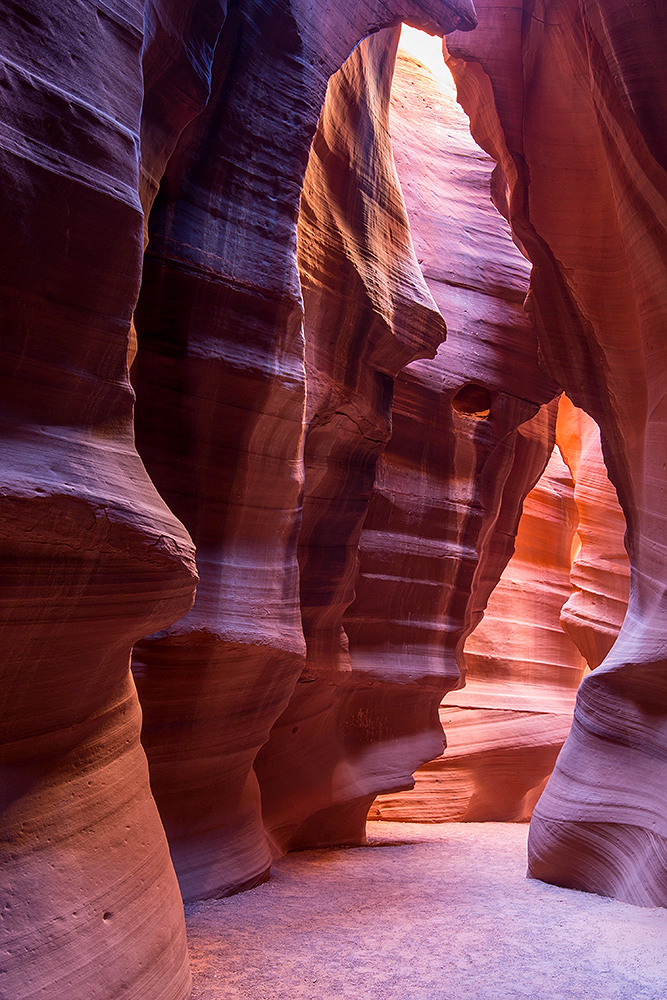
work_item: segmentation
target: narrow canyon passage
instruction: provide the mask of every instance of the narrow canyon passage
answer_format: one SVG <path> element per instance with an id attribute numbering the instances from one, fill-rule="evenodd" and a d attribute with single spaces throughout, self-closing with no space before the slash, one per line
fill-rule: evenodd
<path id="1" fill-rule="evenodd" d="M 0 1000 L 190 1000 L 186 909 L 196 1000 L 502 1000 L 517 997 L 663 1000 L 666 978 L 667 828 L 667 12 L 661 0 L 7 0 L 0 0 L 0 538 Z M 432 65 L 398 49 L 403 22 L 431 33 Z"/>
<path id="2" fill-rule="evenodd" d="M 186 911 L 195 1000 L 529 1000 L 662 1000 L 667 980 L 667 911 L 661 908 L 645 909 L 589 894 L 563 889 L 525 878 L 526 824 L 435 824 L 369 823 L 369 847 L 293 853 L 275 864 L 270 882 L 250 892 L 227 900 L 190 904 Z"/>

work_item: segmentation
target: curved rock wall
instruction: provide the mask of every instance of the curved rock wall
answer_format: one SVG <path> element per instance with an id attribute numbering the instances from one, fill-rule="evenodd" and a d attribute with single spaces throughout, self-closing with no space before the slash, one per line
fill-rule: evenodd
<path id="1" fill-rule="evenodd" d="M 483 620 L 465 642 L 466 686 L 446 695 L 439 713 L 447 738 L 447 752 L 416 770 L 414 791 L 378 797 L 370 813 L 371 818 L 409 822 L 472 821 L 523 821 L 529 818 L 570 730 L 576 692 L 587 660 L 590 669 L 597 667 L 616 640 L 627 608 L 630 564 L 622 542 L 626 523 L 601 455 L 599 428 L 564 395 L 559 401 L 555 450 L 540 480 L 524 502 L 514 553 L 486 607 Z"/>
<path id="2" fill-rule="evenodd" d="M 360 545 L 361 566 L 356 599 L 345 618 L 354 670 L 374 685 L 388 668 L 403 691 L 403 703 L 429 721 L 420 742 L 408 729 L 395 752 L 402 755 L 403 769 L 387 773 L 387 792 L 412 786 L 411 772 L 419 762 L 440 754 L 442 745 L 437 712 L 443 693 L 459 684 L 465 638 L 479 621 L 488 598 L 512 552 L 521 503 L 542 472 L 553 447 L 556 403 L 544 404 L 559 390 L 538 368 L 535 336 L 521 306 L 528 284 L 529 266 L 510 239 L 508 228 L 487 198 L 494 164 L 471 139 L 467 119 L 455 103 L 454 91 L 406 53 L 399 56 L 394 84 L 391 124 L 398 173 L 403 187 L 417 252 L 428 284 L 448 324 L 448 338 L 433 361 L 415 361 L 397 378 L 391 439 L 383 455 Z M 381 814 L 401 797 L 382 799 Z M 420 685 L 431 697 L 416 701 Z M 488 267 L 485 247 L 494 247 Z"/>
<path id="3" fill-rule="evenodd" d="M 150 791 L 146 760 L 139 741 L 142 714 L 128 667 L 132 646 L 144 633 L 168 626 L 191 606 L 196 576 L 192 542 L 157 494 L 133 446 L 132 395 L 127 368 L 130 323 L 140 283 L 143 221 L 138 193 L 142 23 L 140 11 L 127 4 L 39 3 L 3 4 L 0 106 L 0 167 L 5 204 L 2 214 L 0 425 L 3 458 L 0 481 L 0 643 L 2 650 L 2 806 L 0 810 L 0 849 L 4 894 L 1 931 L 0 994 L 13 1000 L 37 997 L 183 999 L 190 989 L 182 905 L 164 834 Z"/>
<path id="4" fill-rule="evenodd" d="M 444 689 L 457 683 L 462 649 L 511 553 L 521 500 L 538 478 L 553 444 L 554 398 L 561 385 L 601 426 L 604 455 L 628 522 L 633 591 L 619 640 L 580 690 L 574 728 L 532 823 L 532 874 L 636 901 L 665 903 L 664 539 L 665 229 L 665 19 L 657 0 L 635 6 L 615 0 L 477 1 L 482 23 L 470 40 L 452 35 L 452 65 L 477 138 L 502 168 L 461 142 L 442 148 L 439 93 L 422 103 L 406 98 L 390 124 L 425 286 L 418 272 L 379 114 L 368 115 L 369 102 L 386 100 L 391 57 L 378 39 L 358 51 L 318 133 L 302 226 L 303 298 L 297 265 L 297 217 L 308 157 L 330 78 L 361 39 L 404 18 L 440 34 L 476 24 L 470 0 L 369 0 L 351 5 L 271 0 L 119 0 L 3 3 L 0 160 L 8 206 L 3 216 L 2 472 L 3 804 L 0 837 L 10 907 L 3 913 L 2 991 L 13 999 L 183 1000 L 189 988 L 181 904 L 139 739 L 140 709 L 128 664 L 132 644 L 151 779 L 185 896 L 221 895 L 264 878 L 274 849 L 359 838 L 370 795 L 410 783 L 410 771 L 441 746 L 437 707 Z M 540 346 L 521 309 L 527 270 L 485 197 L 488 183 L 533 264 L 530 303 Z M 190 539 L 161 496 L 194 536 L 202 584 L 189 614 L 196 574 Z M 138 346 L 134 372 L 138 458 L 127 366 Z M 432 302 L 449 322 L 450 337 L 429 362 L 444 330 Z M 359 142 L 376 174 L 351 155 Z M 348 155 L 347 170 L 331 172 L 332 157 Z M 434 175 L 457 180 L 441 194 Z M 149 236 L 140 297 L 142 240 Z M 397 380 L 387 449 L 392 380 Z"/>
<path id="5" fill-rule="evenodd" d="M 373 690 L 369 699 L 365 678 L 352 671 L 343 615 L 354 598 L 360 535 L 374 483 L 378 459 L 390 435 L 394 376 L 417 356 L 432 357 L 446 334 L 445 324 L 429 292 L 416 259 L 392 153 L 388 115 L 399 28 L 377 34 L 363 42 L 331 80 L 305 178 L 299 221 L 299 262 L 303 292 L 307 399 L 303 512 L 298 544 L 301 612 L 307 648 L 306 663 L 288 707 L 275 725 L 257 760 L 265 824 L 277 852 L 305 844 L 363 840 L 367 809 L 378 785 L 377 769 L 369 763 L 370 743 L 390 744 L 401 708 L 399 689 Z M 365 735 L 360 729 L 357 717 L 362 710 L 366 721 Z"/>
<path id="6" fill-rule="evenodd" d="M 570 595 L 571 556 L 577 519 L 572 479 L 556 448 L 539 482 L 525 499 L 513 554 L 487 604 L 482 621 L 465 642 L 466 687 L 448 693 L 441 706 L 440 717 L 447 736 L 447 751 L 415 772 L 415 791 L 378 799 L 371 815 L 386 820 L 429 822 L 456 821 L 523 821 L 528 819 L 570 729 L 576 689 L 582 677 L 585 660 L 560 625 L 561 608 Z"/>
<path id="7" fill-rule="evenodd" d="M 3 748 L 2 852 L 8 905 L 3 913 L 2 993 L 17 1000 L 30 997 L 183 999 L 190 988 L 181 903 L 139 740 L 141 714 L 128 664 L 132 645 L 149 632 L 161 636 L 138 647 L 134 671 L 146 703 L 144 734 L 186 892 L 221 892 L 255 877 L 268 864 L 251 757 L 288 698 L 303 657 L 295 553 L 302 479 L 303 373 L 300 290 L 296 276 L 295 222 L 303 172 L 328 79 L 361 37 L 407 13 L 384 3 L 359 4 L 346 16 L 333 5 L 238 3 L 226 19 L 226 3 L 38 2 L 3 4 L 0 162 L 8 206 L 3 218 L 2 512 Z M 203 585 L 197 611 L 172 633 L 160 632 L 189 610 L 196 578 L 191 540 L 155 490 L 134 447 L 133 398 L 126 365 L 136 351 L 132 320 L 140 285 L 144 215 L 155 199 L 152 239 L 137 316 L 143 337 L 137 365 L 139 400 L 138 442 L 171 506 L 186 515 L 200 544 Z M 407 15 L 440 31 L 475 23 L 468 1 L 408 3 Z M 227 776 L 220 779 L 217 722 L 231 719 L 223 738 Z M 254 679 L 263 697 L 246 697 Z M 218 602 L 230 596 L 229 612 L 221 615 Z M 246 818 L 251 837 L 238 837 Z"/>
<path id="8" fill-rule="evenodd" d="M 287 704 L 304 669 L 306 650 L 301 618 L 297 543 L 304 486 L 305 370 L 302 299 L 296 257 L 299 201 L 311 144 L 330 78 L 363 36 L 406 15 L 441 32 L 475 22 L 468 1 L 357 4 L 344 15 L 334 5 L 280 4 L 248 0 L 229 8 L 211 69 L 211 97 L 204 111 L 184 129 L 167 165 L 151 214 L 141 295 L 136 313 L 139 352 L 132 373 L 137 395 L 136 444 L 160 493 L 187 526 L 197 546 L 200 581 L 194 610 L 169 631 L 145 639 L 135 648 L 134 669 L 144 712 L 143 740 L 151 768 L 151 784 L 166 829 L 183 895 L 189 899 L 232 892 L 266 877 L 271 856 L 260 809 L 260 792 L 252 762 Z M 420 353 L 418 344 L 402 355 L 376 359 L 378 370 Z"/>
<path id="9" fill-rule="evenodd" d="M 664 875 L 667 817 L 664 805 L 666 722 L 664 576 L 665 554 L 662 487 L 667 446 L 664 430 L 665 388 L 666 235 L 667 211 L 665 77 L 656 68 L 662 65 L 667 29 L 662 4 L 652 0 L 639 7 L 610 0 L 561 0 L 549 3 L 500 4 L 482 0 L 476 5 L 481 23 L 470 42 L 456 33 L 448 42 L 452 67 L 476 137 L 504 166 L 504 183 L 497 184 L 497 198 L 508 211 L 515 235 L 532 259 L 531 300 L 543 361 L 574 403 L 587 411 L 600 426 L 605 459 L 627 520 L 632 579 L 629 606 L 619 637 L 601 666 L 584 679 L 577 700 L 574 726 L 534 816 L 530 839 L 530 872 L 538 877 L 643 903 L 667 903 Z"/>

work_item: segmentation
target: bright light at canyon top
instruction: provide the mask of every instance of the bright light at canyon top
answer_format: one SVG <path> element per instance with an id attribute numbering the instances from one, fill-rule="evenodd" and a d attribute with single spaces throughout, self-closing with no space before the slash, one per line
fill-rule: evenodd
<path id="1" fill-rule="evenodd" d="M 403 24 L 400 41 L 400 48 L 411 55 L 425 65 L 445 90 L 450 91 L 455 101 L 456 97 L 456 88 L 451 74 L 444 61 L 442 49 L 442 38 L 430 35 L 422 31 Z"/>

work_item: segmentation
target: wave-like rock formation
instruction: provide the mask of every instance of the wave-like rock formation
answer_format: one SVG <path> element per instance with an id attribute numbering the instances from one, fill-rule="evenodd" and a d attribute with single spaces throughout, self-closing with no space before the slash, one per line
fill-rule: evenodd
<path id="1" fill-rule="evenodd" d="M 586 660 L 590 669 L 598 666 L 615 641 L 627 608 L 630 566 L 623 544 L 625 520 L 602 458 L 599 429 L 594 421 L 562 395 L 557 412 L 556 448 L 539 482 L 525 500 L 513 556 L 489 600 L 481 622 L 465 643 L 466 686 L 447 695 L 439 712 L 447 738 L 447 752 L 416 770 L 414 791 L 378 797 L 370 814 L 375 818 L 404 821 L 523 821 L 529 819 L 571 726 L 576 691 Z"/>
<path id="2" fill-rule="evenodd" d="M 570 575 L 574 534 L 577 523 L 573 481 L 556 448 L 541 478 L 525 500 L 514 553 L 488 602 L 483 619 L 465 644 L 466 686 L 447 695 L 439 712 L 448 740 L 445 754 L 421 767 L 415 774 L 415 791 L 379 798 L 372 814 L 380 819 L 427 822 L 458 821 L 527 821 L 569 731 L 576 692 L 586 661 L 560 624 L 561 609 L 571 592 Z"/>
<path id="3" fill-rule="evenodd" d="M 141 279 L 143 218 L 138 194 L 142 23 L 140 12 L 128 4 L 37 3 L 3 4 L 0 104 L 0 170 L 2 178 L 0 426 L 2 465 L 0 476 L 0 641 L 2 656 L 0 862 L 2 866 L 3 904 L 0 925 L 0 994 L 5 998 L 124 997 L 181 1000 L 190 988 L 182 905 L 164 834 L 150 791 L 147 762 L 140 744 L 141 712 L 128 665 L 133 644 L 147 632 L 163 628 L 186 612 L 192 602 L 196 575 L 192 542 L 156 492 L 134 448 L 132 416 L 133 395 L 128 376 L 131 318 Z"/>
<path id="4" fill-rule="evenodd" d="M 144 712 L 143 742 L 150 762 L 152 787 L 166 830 L 185 899 L 225 894 L 266 878 L 272 854 L 265 833 L 254 761 L 292 695 L 306 662 L 297 545 L 302 514 L 306 380 L 302 299 L 296 256 L 299 203 L 309 153 L 330 78 L 363 36 L 406 15 L 439 32 L 475 23 L 467 0 L 445 3 L 361 3 L 346 17 L 325 4 L 314 18 L 311 4 L 293 4 L 289 11 L 250 1 L 229 8 L 211 70 L 211 96 L 205 110 L 182 132 L 168 163 L 151 214 L 142 288 L 136 314 L 138 352 L 132 375 L 137 394 L 136 442 L 154 483 L 196 541 L 200 581 L 194 610 L 171 629 L 143 640 L 135 649 L 134 670 Z M 378 349 L 377 368 L 397 366 L 424 350 L 418 343 L 383 359 Z M 380 290 L 374 310 L 393 309 L 392 293 Z M 311 352 L 320 350 L 306 330 Z M 400 285 L 401 274 L 387 278 Z"/>
<path id="5" fill-rule="evenodd" d="M 584 679 L 577 700 L 573 728 L 535 813 L 530 834 L 529 869 L 533 876 L 646 904 L 667 904 L 667 812 L 665 805 L 667 726 L 664 499 L 666 380 L 665 324 L 667 320 L 667 78 L 663 71 L 667 24 L 662 3 L 650 0 L 640 6 L 607 0 L 563 0 L 557 3 L 499 3 L 478 0 L 479 27 L 469 41 L 457 33 L 448 40 L 451 65 L 476 138 L 504 167 L 495 195 L 511 219 L 514 233 L 533 262 L 530 305 L 539 338 L 542 362 L 576 405 L 586 410 L 600 426 L 604 457 L 626 518 L 632 581 L 628 611 L 618 638 L 603 663 Z"/>
<path id="6" fill-rule="evenodd" d="M 404 53 L 396 67 L 391 124 L 396 159 L 417 251 L 428 284 L 448 324 L 448 337 L 433 362 L 412 362 L 397 379 L 393 413 L 393 433 L 379 465 L 377 480 L 360 543 L 361 564 L 356 599 L 345 619 L 354 670 L 373 679 L 389 669 L 404 688 L 404 705 L 419 684 L 430 683 L 430 743 L 406 745 L 402 758 L 414 768 L 425 748 L 439 756 L 438 704 L 443 693 L 459 684 L 459 672 L 464 670 L 463 646 L 511 554 L 523 498 L 541 474 L 554 445 L 556 402 L 544 405 L 558 390 L 538 367 L 535 335 L 521 307 L 528 285 L 529 266 L 513 244 L 506 224 L 487 199 L 494 163 L 471 139 L 467 119 L 456 104 L 453 90 Z M 403 771 L 403 781 L 388 792 L 412 786 L 410 771 Z M 380 814 L 403 798 L 383 797 Z M 483 249 L 493 247 L 492 266 L 487 266 Z"/>
<path id="7" fill-rule="evenodd" d="M 307 648 L 306 663 L 288 707 L 276 723 L 255 764 L 261 787 L 264 822 L 276 852 L 307 844 L 360 842 L 364 835 L 366 815 L 375 793 L 401 761 L 391 750 L 404 726 L 402 692 L 387 666 L 371 684 L 365 674 L 352 670 L 343 615 L 353 600 L 358 568 L 359 539 L 375 479 L 378 459 L 390 437 L 394 379 L 403 367 L 418 356 L 432 358 L 446 334 L 445 323 L 425 283 L 412 245 L 410 229 L 394 165 L 389 129 L 389 107 L 399 28 L 372 36 L 360 45 L 329 84 L 326 102 L 312 148 L 302 194 L 298 233 L 301 280 L 303 291 L 307 399 L 303 512 L 298 544 L 301 613 Z M 411 725 L 417 735 L 424 723 L 420 714 Z M 424 694 L 416 688 L 414 701 Z"/>
<path id="8" fill-rule="evenodd" d="M 333 4 L 236 3 L 105 0 L 99 3 L 3 3 L 0 160 L 6 204 L 2 218 L 3 318 L 0 417 L 3 452 L 0 543 L 3 667 L 1 848 L 5 891 L 0 992 L 13 1000 L 36 998 L 183 1000 L 189 988 L 182 905 L 140 743 L 141 711 L 128 665 L 132 646 L 147 633 L 158 636 L 138 647 L 134 670 L 142 693 L 152 778 L 186 891 L 199 895 L 226 890 L 260 874 L 268 862 L 251 759 L 284 706 L 302 666 L 304 646 L 298 603 L 296 543 L 302 482 L 303 388 L 301 298 L 296 265 L 296 218 L 303 174 L 328 80 L 363 36 L 405 16 L 441 32 L 475 23 L 469 1 L 356 4 L 346 15 Z M 132 319 L 140 287 L 146 211 L 155 203 L 137 318 L 141 333 L 135 380 L 139 396 L 137 443 L 151 467 L 152 483 L 135 449 L 129 363 L 137 350 Z M 152 484 L 192 526 L 200 548 L 201 594 L 196 611 L 171 633 L 163 631 L 191 607 L 196 576 L 192 542 Z"/>
<path id="9" fill-rule="evenodd" d="M 362 838 L 365 807 L 375 793 L 407 786 L 415 767 L 442 749 L 438 704 L 464 668 L 463 648 L 511 554 L 522 500 L 538 479 L 552 450 L 560 388 L 600 424 L 604 457 L 627 519 L 633 590 L 617 642 L 580 689 L 574 727 L 532 821 L 532 874 L 640 902 L 667 903 L 667 850 L 664 536 L 667 127 L 663 13 L 657 0 L 637 5 L 608 0 L 478 0 L 480 27 L 471 0 L 289 0 L 1 0 L 0 169 L 3 181 L 0 540 L 3 667 L 1 856 L 6 897 L 0 928 L 0 992 L 12 1000 L 186 1000 L 189 984 L 181 898 L 218 896 L 263 880 L 274 851 Z M 402 64 L 390 122 L 405 206 L 391 161 L 386 116 L 395 33 L 367 41 L 326 90 L 359 41 L 403 20 L 451 37 L 451 62 L 476 138 L 501 167 L 471 144 L 464 119 L 414 64 Z M 532 268 L 529 322 L 522 308 L 528 269 L 487 198 L 489 184 Z M 581 639 L 603 654 L 619 607 L 605 603 L 605 639 Z"/>

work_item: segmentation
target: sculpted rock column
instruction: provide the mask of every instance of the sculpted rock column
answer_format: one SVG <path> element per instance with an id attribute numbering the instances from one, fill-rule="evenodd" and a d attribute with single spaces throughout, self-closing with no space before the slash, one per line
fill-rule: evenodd
<path id="1" fill-rule="evenodd" d="M 471 139 L 467 120 L 456 104 L 454 93 L 406 54 L 398 56 L 390 121 L 396 161 L 417 251 L 428 286 L 448 323 L 448 337 L 433 360 L 413 361 L 397 378 L 392 417 L 393 433 L 380 462 L 368 515 L 360 538 L 360 568 L 355 601 L 344 618 L 354 675 L 365 680 L 349 724 L 357 739 L 357 757 L 373 763 L 386 792 L 412 787 L 412 772 L 418 764 L 440 754 L 443 740 L 437 711 L 444 692 L 458 686 L 465 638 L 479 620 L 488 598 L 512 552 L 522 501 L 542 472 L 553 447 L 556 405 L 548 402 L 558 389 L 538 368 L 535 335 L 521 307 L 528 284 L 528 264 L 512 244 L 506 224 L 487 199 L 494 164 Z M 376 690 L 385 693 L 385 713 L 373 734 L 368 707 Z"/>
<path id="2" fill-rule="evenodd" d="M 476 23 L 469 0 L 356 3 L 341 13 L 337 3 L 243 1 L 229 8 L 213 61 L 211 98 L 204 112 L 185 129 L 169 161 L 151 215 L 142 292 L 136 315 L 139 349 L 133 375 L 137 393 L 137 444 L 156 486 L 195 538 L 201 582 L 194 610 L 174 628 L 142 642 L 136 649 L 134 667 L 144 711 L 143 737 L 150 763 L 152 787 L 166 827 L 183 894 L 189 899 L 223 894 L 265 878 L 271 856 L 265 837 L 253 761 L 288 702 L 306 659 L 301 621 L 297 545 L 304 480 L 303 454 L 305 379 L 301 292 L 296 262 L 296 220 L 308 155 L 330 77 L 366 34 L 406 17 L 440 32 Z"/>
<path id="3" fill-rule="evenodd" d="M 555 448 L 543 475 L 525 500 L 512 557 L 487 603 L 483 618 L 465 644 L 466 686 L 446 695 L 439 714 L 449 742 L 444 754 L 415 772 L 415 791 L 380 799 L 374 809 L 381 819 L 411 821 L 491 821 L 520 822 L 528 819 L 570 729 L 576 691 L 586 662 L 560 624 L 561 608 L 571 592 L 570 575 L 573 538 L 578 519 L 569 471 Z"/>
<path id="4" fill-rule="evenodd" d="M 367 744 L 396 739 L 399 691 L 390 676 L 369 687 L 367 678 L 352 671 L 343 615 L 353 600 L 358 567 L 358 546 L 379 458 L 390 435 L 394 377 L 416 356 L 432 356 L 445 335 L 445 324 L 429 292 L 415 256 L 389 138 L 389 104 L 399 28 L 381 32 L 362 42 L 331 81 L 306 172 L 299 223 L 299 260 L 304 297 L 307 389 L 304 503 L 299 545 L 301 607 L 308 659 L 293 696 L 257 760 L 265 821 L 276 851 L 306 844 L 363 840 L 366 814 L 379 782 L 377 769 L 369 764 L 370 745 L 360 755 L 358 714 L 364 704 Z"/>
<path id="5" fill-rule="evenodd" d="M 533 261 L 531 302 L 544 362 L 575 404 L 586 410 L 600 426 L 604 457 L 627 520 L 632 579 L 629 606 L 619 637 L 602 664 L 583 681 L 577 700 L 574 726 L 530 826 L 529 869 L 534 876 L 638 903 L 667 905 L 667 810 L 665 804 L 667 725 L 667 640 L 664 519 L 667 442 L 665 427 L 667 358 L 664 331 L 667 320 L 667 79 L 654 68 L 663 65 L 666 29 L 663 4 L 653 0 L 639 6 L 604 0 L 579 0 L 501 5 L 479 0 L 480 27 L 471 42 L 456 34 L 449 45 L 462 103 L 470 113 L 474 135 L 503 163 L 506 185 L 497 187 L 518 238 Z"/>
<path id="6" fill-rule="evenodd" d="M 12 1000 L 47 997 L 51 1000 L 184 1000 L 190 989 L 182 906 L 162 827 L 150 793 L 146 760 L 139 742 L 141 713 L 129 667 L 131 647 L 144 634 L 166 626 L 189 610 L 196 577 L 191 541 L 154 489 L 133 446 L 132 395 L 127 372 L 129 329 L 140 280 L 143 218 L 138 196 L 142 23 L 140 12 L 128 3 L 26 3 L 5 5 L 0 21 L 2 86 L 0 90 L 0 167 L 4 204 L 0 220 L 2 343 L 0 371 L 0 645 L 2 656 L 0 859 L 4 900 L 0 925 L 0 995 Z"/>

